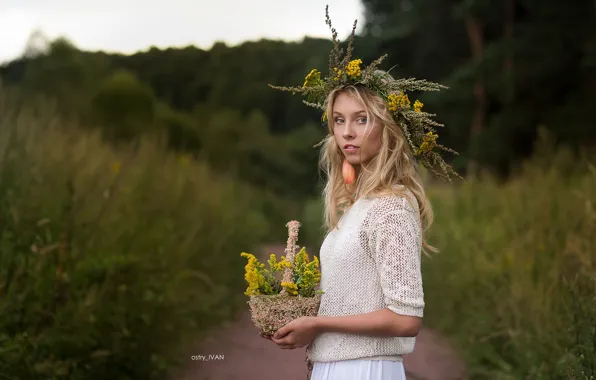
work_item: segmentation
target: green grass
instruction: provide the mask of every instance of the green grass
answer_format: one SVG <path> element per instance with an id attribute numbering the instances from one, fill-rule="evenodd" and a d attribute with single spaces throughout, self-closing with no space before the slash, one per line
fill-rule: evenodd
<path id="1" fill-rule="evenodd" d="M 513 178 L 503 185 L 489 179 L 462 185 L 432 188 L 431 192 L 436 214 L 436 221 L 430 240 L 443 251 L 424 261 L 423 267 L 426 295 L 426 323 L 437 328 L 450 337 L 467 361 L 472 379 L 566 379 L 569 371 L 583 379 L 596 375 L 596 160 L 575 156 L 567 149 L 556 150 L 546 140 L 541 142 L 538 154 Z"/>
<path id="2" fill-rule="evenodd" d="M 57 117 L 50 103 L 30 101 L 28 107 L 6 96 L 0 96 L 0 377 L 8 379 L 162 379 L 179 364 L 189 364 L 191 352 L 185 350 L 191 342 L 214 325 L 230 318 L 244 303 L 243 261 L 239 252 L 251 249 L 269 232 L 269 223 L 262 214 L 265 204 L 263 195 L 243 184 L 217 177 L 206 166 L 187 157 L 170 153 L 155 139 L 145 138 L 132 145 L 115 148 L 103 143 L 98 135 Z"/>

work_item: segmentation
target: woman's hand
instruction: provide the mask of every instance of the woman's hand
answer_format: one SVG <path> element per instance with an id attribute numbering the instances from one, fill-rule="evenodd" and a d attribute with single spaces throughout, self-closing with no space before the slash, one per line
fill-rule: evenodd
<path id="1" fill-rule="evenodd" d="M 300 317 L 288 323 L 278 330 L 273 336 L 271 340 L 283 349 L 293 349 L 307 346 L 319 332 L 318 329 L 317 317 L 312 317 Z"/>
<path id="2" fill-rule="evenodd" d="M 261 332 L 259 332 L 259 336 L 261 336 L 263 338 L 271 341 L 272 340 L 271 336 L 265 335 Z"/>

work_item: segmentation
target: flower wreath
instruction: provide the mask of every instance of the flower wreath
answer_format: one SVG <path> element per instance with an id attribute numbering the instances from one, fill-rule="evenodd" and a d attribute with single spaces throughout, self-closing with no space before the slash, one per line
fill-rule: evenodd
<path id="1" fill-rule="evenodd" d="M 384 99 L 396 123 L 402 130 L 416 159 L 439 178 L 451 181 L 451 175 L 461 178 L 443 159 L 438 150 L 449 152 L 457 155 L 457 152 L 437 143 L 438 136 L 435 127 L 444 127 L 430 118 L 437 115 L 421 111 L 424 104 L 417 99 L 412 106 L 406 91 L 438 91 L 447 87 L 436 83 L 412 78 L 405 78 L 395 79 L 386 72 L 376 69 L 387 56 L 386 54 L 364 67 L 361 59 L 352 59 L 353 45 L 357 21 L 354 22 L 353 28 L 348 40 L 347 50 L 345 56 L 338 39 L 336 30 L 332 27 L 327 5 L 326 10 L 326 23 L 332 31 L 333 47 L 329 56 L 329 75 L 323 78 L 317 69 L 313 69 L 305 78 L 304 85 L 292 87 L 269 85 L 273 89 L 305 95 L 303 102 L 307 105 L 324 111 L 322 118 L 323 124 L 327 123 L 326 101 L 330 92 L 337 88 L 349 85 L 363 85 L 372 90 Z M 437 165 L 441 170 L 437 170 Z"/>

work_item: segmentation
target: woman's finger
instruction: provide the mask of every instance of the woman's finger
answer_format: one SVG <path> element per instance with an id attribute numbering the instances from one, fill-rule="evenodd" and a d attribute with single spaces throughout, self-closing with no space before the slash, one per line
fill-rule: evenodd
<path id="1" fill-rule="evenodd" d="M 263 333 L 259 333 L 259 337 L 260 336 L 263 338 L 270 340 L 272 340 L 271 336 L 265 335 Z"/>

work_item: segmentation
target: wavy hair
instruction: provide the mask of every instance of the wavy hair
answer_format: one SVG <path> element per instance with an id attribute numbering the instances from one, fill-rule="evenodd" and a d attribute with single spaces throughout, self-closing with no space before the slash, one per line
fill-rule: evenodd
<path id="1" fill-rule="evenodd" d="M 436 248 L 428 244 L 425 236 L 433 221 L 433 210 L 422 183 L 414 157 L 401 129 L 396 123 L 388 109 L 387 103 L 376 93 L 362 85 L 348 85 L 332 90 L 326 100 L 327 115 L 333 115 L 333 106 L 338 94 L 345 93 L 359 100 L 364 106 L 369 121 L 368 125 L 374 126 L 377 121 L 382 129 L 381 138 L 382 142 L 380 150 L 370 162 L 362 165 L 356 181 L 350 185 L 344 185 L 342 174 L 343 153 L 335 140 L 333 132 L 333 117 L 328 117 L 329 135 L 323 140 L 319 161 L 319 167 L 326 174 L 327 180 L 323 191 L 324 205 L 324 222 L 327 232 L 335 229 L 342 214 L 360 197 L 370 198 L 391 195 L 399 195 L 404 196 L 412 203 L 405 190 L 396 185 L 401 185 L 410 190 L 418 202 L 423 238 L 423 253 L 428 254 L 427 250 L 438 252 Z"/>

